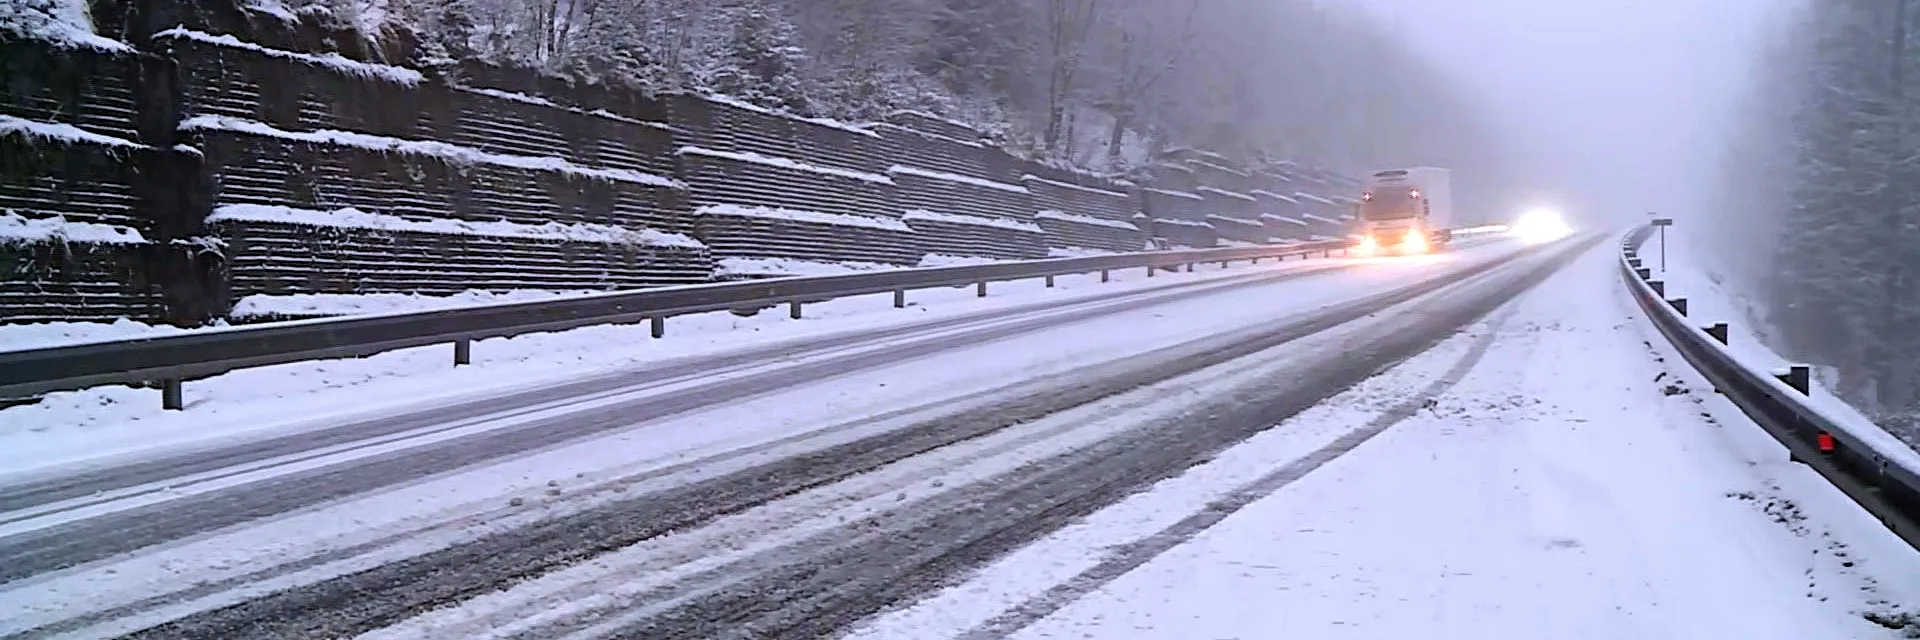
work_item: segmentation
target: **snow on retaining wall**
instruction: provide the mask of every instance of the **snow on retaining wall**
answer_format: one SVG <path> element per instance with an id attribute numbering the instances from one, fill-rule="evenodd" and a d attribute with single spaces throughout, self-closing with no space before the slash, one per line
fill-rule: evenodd
<path id="1" fill-rule="evenodd" d="M 19 136 L 31 141 L 52 141 L 73 144 L 89 144 L 120 149 L 143 149 L 147 146 L 126 139 L 89 132 L 69 124 L 36 121 L 0 114 L 0 136 Z"/>
<path id="2" fill-rule="evenodd" d="M 1323 205 L 1336 205 L 1335 202 L 1329 199 L 1301 191 L 1302 192 L 1295 192 L 1294 196 L 1297 201 L 1307 201 Z"/>
<path id="3" fill-rule="evenodd" d="M 956 174 L 922 169 L 896 164 L 889 168 L 889 173 L 902 174 L 969 185 L 1013 193 L 1024 194 L 1029 193 L 1028 189 L 1023 186 L 987 180 Z"/>
<path id="4" fill-rule="evenodd" d="M 1255 198 L 1249 195 L 1209 186 L 1200 186 L 1195 190 L 1205 193 L 1209 193 L 1247 202 L 1257 202 Z"/>
<path id="5" fill-rule="evenodd" d="M 1065 212 L 1048 210 L 1037 212 L 1034 217 L 1041 219 L 1048 219 L 1083 224 L 1100 226 L 1137 232 L 1141 230 L 1136 224 L 1132 223 L 1066 213 Z"/>
<path id="6" fill-rule="evenodd" d="M 156 40 L 180 38 L 223 47 L 244 50 L 264 55 L 323 67 L 350 76 L 368 79 L 375 79 L 411 87 L 420 84 L 425 78 L 421 72 L 408 68 L 353 60 L 335 53 L 311 54 L 275 49 L 244 41 L 230 35 L 218 35 L 182 28 L 173 28 L 153 34 Z"/>
<path id="7" fill-rule="evenodd" d="M 786 258 L 766 258 L 730 257 L 717 260 L 715 272 L 716 278 L 841 275 L 901 268 L 897 265 L 848 261 L 820 261 Z"/>
<path id="8" fill-rule="evenodd" d="M 903 222 L 895 219 L 797 210 L 775 207 L 726 204 L 717 204 L 700 207 L 693 212 L 695 216 L 712 216 L 782 220 L 839 226 L 879 229 L 891 231 L 912 232 L 911 228 Z"/>
<path id="9" fill-rule="evenodd" d="M 986 149 L 986 145 L 976 141 L 958 139 L 895 124 L 882 122 L 871 125 L 874 129 L 894 131 L 915 135 L 928 140 L 937 141 L 948 144 L 952 144 L 974 149 Z"/>
<path id="10" fill-rule="evenodd" d="M 935 221 L 966 225 L 991 227 L 1029 233 L 1043 233 L 1042 229 L 1035 224 L 1002 218 L 993 218 L 939 213 L 923 210 L 912 210 L 905 213 L 902 219 L 910 223 L 915 220 Z"/>
<path id="11" fill-rule="evenodd" d="M 715 94 L 702 96 L 709 101 L 764 115 L 782 118 L 826 127 L 860 135 L 878 138 L 877 134 L 866 128 L 833 119 L 804 117 L 781 112 L 742 101 L 732 97 Z"/>
<path id="12" fill-rule="evenodd" d="M 1195 193 L 1184 191 L 1155 188 L 1146 188 L 1145 190 L 1152 193 L 1192 200 L 1204 200 L 1203 197 Z"/>
<path id="13" fill-rule="evenodd" d="M 893 181 L 888 176 L 867 172 L 808 164 L 788 158 L 770 156 L 751 152 L 722 151 L 693 146 L 679 148 L 678 153 L 682 155 L 698 155 L 815 173 L 845 177 L 880 184 L 892 185 Z"/>
<path id="14" fill-rule="evenodd" d="M 1047 179 L 1031 174 L 1025 174 L 1020 178 L 1024 181 L 1033 181 L 1056 187 L 1074 190 L 1113 198 L 1124 199 L 1129 198 L 1128 194 L 1121 192 Z"/>
<path id="15" fill-rule="evenodd" d="M 1209 220 L 1220 220 L 1242 225 L 1257 226 L 1263 226 L 1262 222 L 1258 220 L 1239 218 L 1222 215 L 1208 215 Z"/>
<path id="16" fill-rule="evenodd" d="M 223 222 L 267 222 L 319 227 L 353 228 L 426 233 L 528 238 L 546 240 L 699 249 L 703 244 L 687 235 L 590 223 L 563 224 L 554 222 L 538 225 L 516 223 L 503 220 L 485 222 L 443 218 L 415 219 L 367 212 L 352 208 L 320 210 L 268 205 L 238 204 L 218 207 L 207 219 L 208 224 Z"/>
<path id="17" fill-rule="evenodd" d="M 601 180 L 625 182 L 656 187 L 680 189 L 685 187 L 677 180 L 633 170 L 580 166 L 562 158 L 498 154 L 440 141 L 414 140 L 335 130 L 300 132 L 283 130 L 265 123 L 224 116 L 203 115 L 194 117 L 180 123 L 178 127 L 180 131 L 226 131 L 313 144 L 356 147 L 379 152 L 398 153 L 431 157 L 456 165 L 488 164 L 537 171 L 552 171 Z"/>
<path id="18" fill-rule="evenodd" d="M 87 3 L 81 0 L 59 0 L 41 10 L 31 9 L 18 0 L 9 0 L 8 6 L 0 10 L 0 31 L 14 34 L 24 39 L 34 40 L 69 49 L 91 49 L 108 53 L 131 53 L 134 49 L 126 43 L 97 35 L 89 15 Z"/>
<path id="19" fill-rule="evenodd" d="M 671 127 L 664 123 L 648 121 L 620 115 L 601 109 L 583 109 L 560 104 L 546 98 L 519 93 L 481 87 L 461 86 L 459 90 L 475 94 L 559 110 L 577 114 L 607 119 L 622 123 L 671 131 Z"/>
<path id="20" fill-rule="evenodd" d="M 524 290 L 492 291 L 470 290 L 452 295 L 425 295 L 410 293 L 319 294 L 307 293 L 278 295 L 260 294 L 244 296 L 234 305 L 230 317 L 237 320 L 260 318 L 300 318 L 426 311 L 500 303 L 540 301 L 598 293 L 590 290 L 574 291 Z"/>
<path id="21" fill-rule="evenodd" d="M 0 212 L 0 243 L 22 243 L 67 242 L 101 244 L 144 244 L 148 242 L 137 230 L 122 226 L 70 221 L 58 216 L 46 219 L 32 219 L 21 216 L 11 211 Z"/>

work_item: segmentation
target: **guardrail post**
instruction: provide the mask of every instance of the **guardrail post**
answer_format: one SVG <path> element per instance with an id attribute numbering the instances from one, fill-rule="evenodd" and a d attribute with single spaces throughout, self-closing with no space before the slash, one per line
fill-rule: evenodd
<path id="1" fill-rule="evenodd" d="M 1705 332 L 1710 336 L 1725 345 L 1729 344 L 1729 325 L 1723 322 L 1719 322 L 1705 327 Z"/>
<path id="2" fill-rule="evenodd" d="M 893 291 L 893 304 L 894 308 L 904 308 L 906 305 L 906 291 L 903 289 Z"/>
<path id="3" fill-rule="evenodd" d="M 1656 280 L 1652 280 L 1648 282 L 1650 287 L 1655 293 L 1657 295 L 1664 296 L 1666 292 L 1665 284 L 1664 281 Z"/>
<path id="4" fill-rule="evenodd" d="M 471 340 L 467 339 L 459 339 L 454 342 L 454 364 L 457 366 L 471 364 Z"/>
<path id="5" fill-rule="evenodd" d="M 1806 365 L 1791 365 L 1783 370 L 1775 369 L 1772 374 L 1782 382 L 1803 394 L 1810 394 L 1810 367 Z"/>
<path id="6" fill-rule="evenodd" d="M 789 301 L 789 314 L 790 318 L 795 320 L 802 319 L 803 315 L 802 310 L 802 304 L 799 300 Z"/>
<path id="7" fill-rule="evenodd" d="M 1052 275 L 1048 275 L 1044 277 L 1044 286 L 1048 288 L 1055 288 L 1055 277 Z"/>
<path id="8" fill-rule="evenodd" d="M 1184 265 L 1184 271 L 1191 274 L 1194 270 L 1194 263 L 1189 262 Z"/>
<path id="9" fill-rule="evenodd" d="M 1641 267 L 1643 268 L 1636 268 L 1635 271 L 1639 278 L 1643 280 L 1650 280 L 1652 273 L 1650 268 Z"/>
<path id="10" fill-rule="evenodd" d="M 665 317 L 659 316 L 649 317 L 650 331 L 652 337 L 657 339 L 664 337 L 665 327 Z"/>
<path id="11" fill-rule="evenodd" d="M 1102 269 L 1100 272 L 1101 282 L 1104 283 L 1110 282 L 1110 270 Z"/>
<path id="12" fill-rule="evenodd" d="M 162 402 L 163 410 L 169 410 L 176 411 L 184 409 L 183 392 L 183 382 L 178 379 L 168 379 L 161 381 Z"/>
<path id="13" fill-rule="evenodd" d="M 1251 259 L 1251 264 L 1258 265 L 1262 257 L 1256 256 Z"/>
<path id="14" fill-rule="evenodd" d="M 987 282 L 981 281 L 976 284 L 976 289 L 977 297 L 987 297 Z"/>
<path id="15" fill-rule="evenodd" d="M 1146 276 L 1150 278 L 1155 276 L 1156 270 L 1154 266 L 1150 265 L 1146 267 Z"/>
<path id="16" fill-rule="evenodd" d="M 1667 299 L 1667 302 L 1683 317 L 1687 315 L 1688 309 L 1687 299 L 1682 297 Z"/>

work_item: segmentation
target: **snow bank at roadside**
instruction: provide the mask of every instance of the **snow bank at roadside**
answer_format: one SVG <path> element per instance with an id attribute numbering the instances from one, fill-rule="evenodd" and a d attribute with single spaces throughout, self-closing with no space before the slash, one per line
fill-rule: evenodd
<path id="1" fill-rule="evenodd" d="M 245 297 L 236 302 L 231 315 L 236 318 L 338 316 L 414 312 L 513 302 L 528 302 L 599 293 L 595 291 L 514 290 L 501 292 L 471 290 L 451 295 L 430 295 L 399 293 L 254 295 Z"/>
<path id="2" fill-rule="evenodd" d="M 1702 259 L 1705 254 L 1693 248 L 1676 233 L 1670 235 L 1664 272 L 1659 258 L 1657 237 L 1649 240 L 1641 252 L 1647 266 L 1654 270 L 1656 278 L 1666 281 L 1667 296 L 1688 298 L 1689 317 L 1703 325 L 1725 321 L 1729 326 L 1729 350 L 1737 360 L 1755 370 L 1768 371 L 1799 363 L 1790 361 L 1766 346 L 1752 319 L 1752 303 L 1725 283 Z M 1880 442 L 1889 453 L 1899 455 L 1902 445 L 1912 451 L 1912 455 L 1906 458 L 1908 464 L 1920 469 L 1920 433 L 1897 435 L 1889 432 L 1815 381 L 1809 400 L 1829 417 L 1844 421 L 1850 432 L 1866 439 Z"/>
<path id="3" fill-rule="evenodd" d="M 107 322 L 43 322 L 0 325 L 0 351 L 11 351 L 176 334 L 190 330 L 164 325 L 153 325 L 122 318 Z"/>

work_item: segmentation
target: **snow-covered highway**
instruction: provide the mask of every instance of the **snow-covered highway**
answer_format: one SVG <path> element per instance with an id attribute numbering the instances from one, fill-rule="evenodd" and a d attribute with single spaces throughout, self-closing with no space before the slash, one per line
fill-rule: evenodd
<path id="1" fill-rule="evenodd" d="M 1711 426 L 1715 409 L 1679 392 L 1629 314 L 1593 237 L 1537 248 L 1497 244 L 1416 259 L 1304 262 L 719 351 L 470 401 L 36 471 L 0 479 L 0 638 L 277 638 L 822 637 L 1383 637 L 1874 637 L 1864 617 L 1914 593 L 1920 563 L 1833 507 L 1824 539 L 1845 540 L 1879 562 L 1843 567 L 1759 508 L 1770 499 L 1841 506 L 1758 446 Z M 1758 601 L 1767 614 L 1708 627 Z"/>

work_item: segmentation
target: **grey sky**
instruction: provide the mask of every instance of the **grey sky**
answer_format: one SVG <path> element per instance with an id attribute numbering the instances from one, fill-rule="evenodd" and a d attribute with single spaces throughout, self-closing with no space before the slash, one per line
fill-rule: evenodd
<path id="1" fill-rule="evenodd" d="M 1707 205 L 1701 186 L 1716 178 L 1712 170 L 1723 143 L 1721 129 L 1750 72 L 1747 60 L 1758 34 L 1778 11 L 1783 0 L 1324 0 L 1364 6 L 1406 37 L 1407 43 L 1481 94 L 1507 129 L 1526 142 L 1534 166 L 1544 173 L 1533 181 L 1581 218 L 1610 222 L 1656 209 L 1679 213 Z"/>

